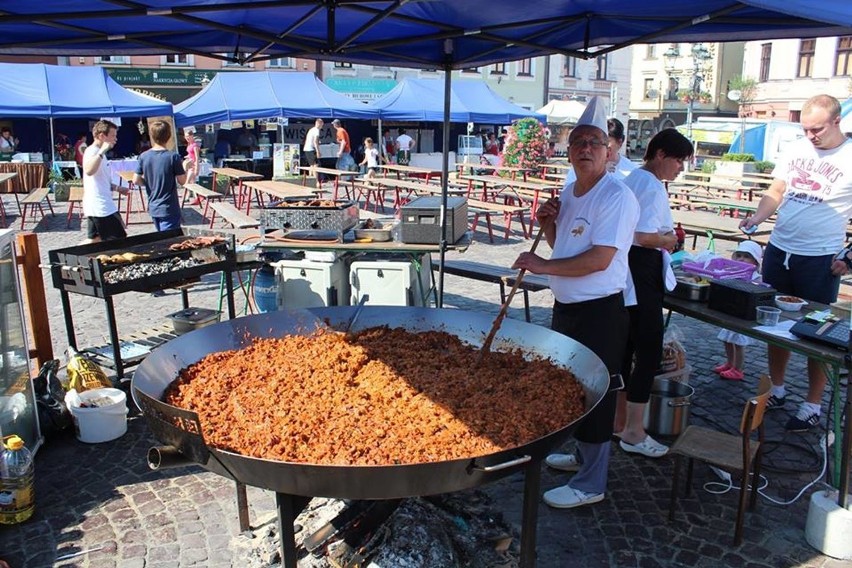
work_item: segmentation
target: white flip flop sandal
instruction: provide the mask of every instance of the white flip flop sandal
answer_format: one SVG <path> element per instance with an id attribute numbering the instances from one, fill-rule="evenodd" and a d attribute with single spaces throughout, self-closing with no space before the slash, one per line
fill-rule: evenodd
<path id="1" fill-rule="evenodd" d="M 631 444 L 626 442 L 622 439 L 619 443 L 620 447 L 626 452 L 640 454 L 652 458 L 657 458 L 665 456 L 668 452 L 669 448 L 659 443 L 649 435 L 646 435 L 645 439 L 636 444 Z"/>

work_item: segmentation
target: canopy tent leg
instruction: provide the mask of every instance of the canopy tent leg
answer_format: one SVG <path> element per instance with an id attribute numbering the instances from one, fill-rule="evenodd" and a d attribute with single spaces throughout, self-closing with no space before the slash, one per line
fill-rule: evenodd
<path id="1" fill-rule="evenodd" d="M 54 138 L 54 125 L 53 118 L 52 115 L 49 119 L 50 135 L 51 157 L 51 162 L 56 162 L 55 150 L 56 148 Z"/>
<path id="2" fill-rule="evenodd" d="M 453 42 L 450 38 L 444 41 L 444 51 L 447 62 L 444 68 L 445 73 L 444 82 L 444 107 L 443 111 L 442 154 L 441 203 L 440 212 L 441 238 L 439 256 L 439 264 L 437 294 L 437 308 L 443 308 L 444 276 L 445 259 L 447 247 L 447 222 L 448 188 L 450 125 L 451 91 L 452 77 L 452 67 L 451 63 L 453 48 Z"/>

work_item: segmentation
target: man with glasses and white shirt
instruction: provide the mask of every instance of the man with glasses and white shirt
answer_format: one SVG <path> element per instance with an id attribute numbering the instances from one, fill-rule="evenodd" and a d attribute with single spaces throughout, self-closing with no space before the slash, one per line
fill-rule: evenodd
<path id="1" fill-rule="evenodd" d="M 607 119 L 608 137 L 610 152 L 607 161 L 607 170 L 621 180 L 623 180 L 640 166 L 626 157 L 621 152 L 625 139 L 624 127 L 622 122 L 614 118 Z M 577 179 L 573 167 L 566 173 L 566 183 L 572 183 Z"/>
<path id="2" fill-rule="evenodd" d="M 551 328 L 585 345 L 602 360 L 611 375 L 619 372 L 627 342 L 628 316 L 624 298 L 628 277 L 628 257 L 639 215 L 639 205 L 631 190 L 607 170 L 607 161 L 611 158 L 604 105 L 598 97 L 593 97 L 569 138 L 569 154 L 577 176 L 576 181 L 566 183 L 558 199 L 550 199 L 538 209 L 537 219 L 553 252 L 549 259 L 530 253 L 522 253 L 512 267 L 550 276 L 550 286 L 555 298 Z M 575 432 L 577 454 L 553 454 L 546 462 L 557 469 L 578 471 L 568 484 L 545 492 L 544 499 L 548 505 L 558 508 L 571 508 L 601 501 L 605 495 L 616 399 L 615 392 L 608 392 L 596 407 L 581 420 Z"/>

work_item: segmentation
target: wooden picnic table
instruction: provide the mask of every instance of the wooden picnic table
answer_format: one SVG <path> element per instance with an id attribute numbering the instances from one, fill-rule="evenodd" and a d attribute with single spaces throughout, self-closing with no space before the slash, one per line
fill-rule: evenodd
<path id="1" fill-rule="evenodd" d="M 510 179 L 515 180 L 517 173 L 521 173 L 525 182 L 529 173 L 533 173 L 533 169 L 514 166 L 497 166 L 486 164 L 458 163 L 455 165 L 459 171 L 460 175 L 465 175 L 463 170 L 468 169 L 472 173 L 469 175 L 474 175 L 473 172 L 479 170 L 490 170 L 493 172 L 506 172 L 512 174 Z"/>
<path id="2" fill-rule="evenodd" d="M 83 186 L 70 186 L 69 190 L 68 207 L 66 222 L 66 228 L 70 228 L 72 218 L 75 205 L 82 202 L 83 196 Z M 81 226 L 82 224 L 82 207 L 81 205 Z"/>
<path id="3" fill-rule="evenodd" d="M 8 183 L 9 189 L 8 193 L 14 193 L 17 205 L 19 210 L 19 215 L 21 212 L 21 207 L 17 197 L 17 195 L 11 187 L 11 180 L 17 176 L 17 172 L 5 172 L 0 174 L 0 187 L 5 183 Z M 6 225 L 6 214 L 2 199 L 0 199 L 0 221 L 5 228 Z"/>
<path id="4" fill-rule="evenodd" d="M 291 198 L 306 198 L 311 199 L 324 191 L 320 188 L 311 188 L 290 182 L 283 181 L 263 180 L 250 180 L 244 182 L 245 187 L 248 188 L 248 196 L 245 214 L 250 216 L 251 193 L 253 189 L 259 207 L 264 207 L 263 197 L 263 193 L 278 199 Z"/>
<path id="5" fill-rule="evenodd" d="M 430 180 L 434 177 L 440 179 L 443 173 L 441 169 L 425 168 L 424 167 L 400 165 L 396 164 L 380 164 L 381 168 L 388 172 L 395 172 L 399 177 L 399 174 L 413 174 L 419 176 L 425 176 L 426 181 Z"/>
<path id="6" fill-rule="evenodd" d="M 561 188 L 561 184 L 557 183 L 544 183 L 528 181 L 510 180 L 496 176 L 461 176 L 458 181 L 463 181 L 467 180 L 469 183 L 469 196 L 473 186 L 473 182 L 479 182 L 483 184 L 482 193 L 482 201 L 489 201 L 487 188 L 489 183 L 493 185 L 500 185 L 512 192 L 512 196 L 520 202 L 526 200 L 531 201 L 531 216 L 530 227 L 534 223 L 536 213 L 541 196 L 541 192 L 549 192 L 550 197 L 554 197 Z"/>
<path id="7" fill-rule="evenodd" d="M 132 206 L 132 199 L 134 189 L 138 190 L 141 206 L 138 212 L 145 212 L 146 208 L 145 199 L 145 189 L 141 184 L 137 185 L 134 182 L 136 172 L 134 171 L 124 170 L 126 171 L 119 171 L 118 174 L 120 180 L 126 182 L 128 188 L 126 209 L 125 218 L 125 224 L 130 225 L 130 216 L 133 211 Z M 117 208 L 121 209 L 121 200 L 122 194 L 119 192 Z"/>
<path id="8" fill-rule="evenodd" d="M 232 194 L 236 207 L 239 209 L 244 196 L 244 181 L 251 180 L 263 179 L 262 175 L 233 168 L 226 167 L 220 168 L 212 168 L 213 176 L 211 191 L 217 191 L 217 177 L 222 176 L 228 177 L 229 185 L 227 193 L 231 191 L 236 180 L 237 190 Z"/>
<path id="9" fill-rule="evenodd" d="M 431 195 L 439 195 L 442 191 L 440 185 L 421 181 L 407 180 L 385 177 L 375 177 L 371 178 L 364 177 L 355 179 L 356 189 L 360 183 L 361 193 L 365 198 L 364 209 L 368 209 L 371 199 L 374 203 L 374 210 L 380 206 L 384 209 L 382 203 L 384 199 L 384 188 L 393 189 L 395 193 L 393 205 L 395 210 L 402 206 L 413 193 L 427 193 Z M 448 189 L 448 193 L 462 194 L 466 193 L 466 189 Z M 401 191 L 408 191 L 405 196 L 401 196 Z"/>
<path id="10" fill-rule="evenodd" d="M 328 168 L 317 166 L 302 166 L 298 169 L 302 172 L 302 185 L 306 185 L 307 176 L 310 174 L 319 173 L 335 177 L 334 178 L 334 184 L 333 199 L 337 201 L 339 190 L 339 182 L 341 178 L 347 178 L 350 183 L 357 177 L 361 175 L 360 172 L 355 172 L 347 170 L 340 170 L 332 168 Z M 349 192 L 347 188 L 347 197 L 349 197 Z"/>
<path id="11" fill-rule="evenodd" d="M 716 237 L 725 240 L 740 240 L 746 237 L 739 229 L 740 220 L 729 217 L 725 217 L 709 211 L 697 211 L 676 209 L 671 211 L 673 221 L 680 224 L 684 231 L 693 236 L 693 249 L 699 235 L 706 235 L 711 239 L 708 248 L 712 249 L 713 241 Z M 764 221 L 752 236 L 764 235 L 770 233 L 775 224 Z"/>
<path id="12" fill-rule="evenodd" d="M 730 216 L 733 217 L 733 213 L 742 211 L 752 213 L 756 212 L 758 205 L 758 201 L 752 201 L 737 199 L 715 198 L 703 199 L 703 203 L 712 208 L 716 208 L 723 212 L 727 211 L 730 212 Z"/>

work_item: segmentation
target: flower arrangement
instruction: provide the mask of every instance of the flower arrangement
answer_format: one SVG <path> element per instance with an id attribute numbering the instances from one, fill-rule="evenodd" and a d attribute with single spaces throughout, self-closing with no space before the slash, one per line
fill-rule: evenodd
<path id="1" fill-rule="evenodd" d="M 75 159 L 74 154 L 74 148 L 67 135 L 61 134 L 56 134 L 55 151 L 56 156 L 62 161 L 72 161 Z"/>
<path id="2" fill-rule="evenodd" d="M 545 153 L 550 135 L 549 130 L 537 120 L 533 118 L 525 118 L 515 122 L 509 129 L 506 137 L 503 155 L 503 164 L 509 166 L 536 169 L 547 160 Z"/>
<path id="3" fill-rule="evenodd" d="M 684 89 L 677 91 L 677 98 L 684 103 L 688 104 L 692 101 L 702 103 L 708 103 L 712 101 L 712 94 L 708 92 L 704 91 L 697 93 L 687 89 Z"/>

